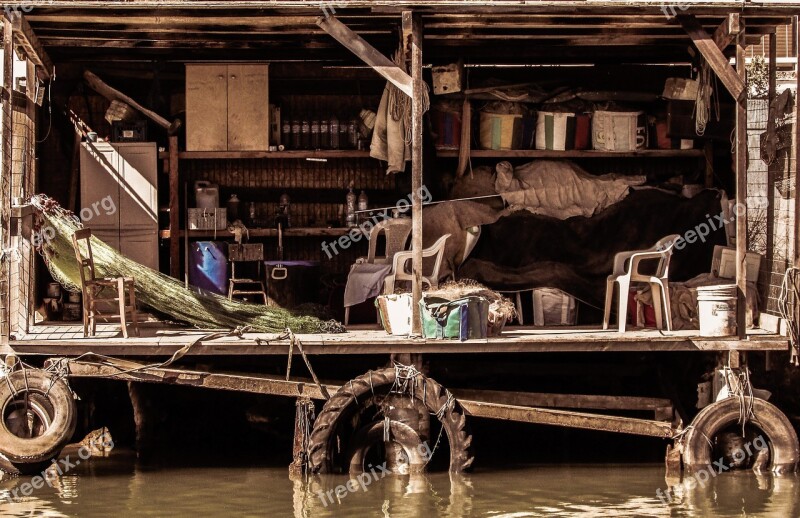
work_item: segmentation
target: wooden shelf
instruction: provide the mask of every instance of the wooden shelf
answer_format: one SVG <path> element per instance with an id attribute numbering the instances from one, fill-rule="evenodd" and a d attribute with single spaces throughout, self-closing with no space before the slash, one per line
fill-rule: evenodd
<path id="1" fill-rule="evenodd" d="M 704 156 L 704 151 L 699 149 L 683 150 L 647 149 L 643 150 L 624 152 L 613 152 L 589 150 L 570 150 L 566 151 L 544 150 L 471 150 L 471 158 L 653 158 L 696 158 Z M 188 160 L 217 159 L 316 159 L 321 160 L 355 158 L 370 158 L 369 151 L 357 150 L 287 150 L 274 152 L 264 151 L 210 151 L 180 152 L 178 158 Z M 458 157 L 458 150 L 439 150 L 436 155 L 443 158 L 453 158 Z M 169 158 L 168 152 L 160 152 L 158 158 L 165 159 Z"/>
<path id="2" fill-rule="evenodd" d="M 337 228 L 297 227 L 283 230 L 284 237 L 339 237 L 347 234 L 353 229 L 347 228 Z M 189 237 L 194 238 L 210 238 L 225 239 L 233 239 L 233 234 L 224 229 L 215 231 L 213 230 L 189 230 Z M 273 228 L 258 228 L 254 229 L 249 229 L 249 237 L 277 237 L 278 233 L 277 229 Z M 158 233 L 161 239 L 168 239 L 172 236 L 170 230 L 162 230 Z M 180 237 L 184 237 L 186 232 L 185 230 L 180 230 Z"/>
<path id="3" fill-rule="evenodd" d="M 191 160 L 212 159 L 314 159 L 320 160 L 352 158 L 370 158 L 369 151 L 361 150 L 287 150 L 283 151 L 195 151 L 191 152 L 187 151 L 179 152 L 179 159 Z M 158 158 L 165 159 L 169 158 L 169 152 L 160 152 Z"/>
<path id="4" fill-rule="evenodd" d="M 704 151 L 697 149 L 683 150 L 647 149 L 627 152 L 613 152 L 589 150 L 569 150 L 565 151 L 545 150 L 472 150 L 470 156 L 474 158 L 627 158 L 696 158 L 704 156 Z M 437 152 L 439 157 L 458 157 L 459 150 L 442 150 Z"/>

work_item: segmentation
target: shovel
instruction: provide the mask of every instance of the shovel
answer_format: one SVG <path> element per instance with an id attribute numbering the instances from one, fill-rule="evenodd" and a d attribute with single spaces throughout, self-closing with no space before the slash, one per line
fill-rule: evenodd
<path id="1" fill-rule="evenodd" d="M 278 263 L 272 270 L 270 275 L 273 280 L 283 280 L 287 278 L 288 274 L 288 270 L 282 265 L 283 257 L 282 227 L 282 225 L 279 221 L 278 226 Z"/>

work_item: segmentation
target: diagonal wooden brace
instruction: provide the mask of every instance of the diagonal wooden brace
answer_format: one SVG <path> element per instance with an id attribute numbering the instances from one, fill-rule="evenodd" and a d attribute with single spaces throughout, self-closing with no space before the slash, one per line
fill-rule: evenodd
<path id="1" fill-rule="evenodd" d="M 739 101 L 746 93 L 744 81 L 738 75 L 718 46 L 713 37 L 709 35 L 693 15 L 683 15 L 678 17 L 683 28 L 691 38 L 695 46 L 709 64 L 722 83 L 735 100 Z"/>
<path id="2" fill-rule="evenodd" d="M 364 62 L 411 98 L 413 89 L 411 76 L 354 32 L 336 18 L 332 16 L 324 16 L 317 19 L 317 25 L 348 49 Z"/>

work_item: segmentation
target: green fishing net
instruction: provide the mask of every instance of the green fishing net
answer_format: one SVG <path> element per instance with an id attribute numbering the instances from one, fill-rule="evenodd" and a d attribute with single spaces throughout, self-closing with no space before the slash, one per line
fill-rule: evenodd
<path id="1" fill-rule="evenodd" d="M 134 277 L 137 301 L 177 320 L 189 323 L 201 328 L 229 328 L 246 327 L 255 332 L 279 333 L 288 328 L 297 333 L 344 332 L 344 327 L 336 321 L 324 321 L 316 316 L 288 310 L 280 307 L 233 301 L 215 294 L 203 293 L 185 288 L 182 282 L 130 260 L 96 237 L 92 235 L 91 246 L 98 277 Z M 83 226 L 75 215 L 47 196 L 37 195 L 30 200 L 37 212 L 34 243 L 44 260 L 53 278 L 68 290 L 80 292 L 80 269 L 73 249 L 72 235 Z"/>

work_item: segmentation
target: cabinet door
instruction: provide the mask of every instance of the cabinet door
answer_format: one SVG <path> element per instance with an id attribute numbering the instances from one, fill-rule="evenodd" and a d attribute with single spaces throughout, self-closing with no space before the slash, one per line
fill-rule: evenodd
<path id="1" fill-rule="evenodd" d="M 114 144 L 119 153 L 120 170 L 121 176 L 119 203 L 117 207 L 119 213 L 120 227 L 124 229 L 130 227 L 149 227 L 156 230 L 158 223 L 157 174 L 157 151 L 155 142 L 146 143 L 126 143 Z"/>
<path id="2" fill-rule="evenodd" d="M 228 149 L 234 151 L 264 151 L 268 149 L 269 129 L 268 68 L 266 64 L 237 64 L 228 66 Z"/>
<path id="3" fill-rule="evenodd" d="M 121 178 L 118 153 L 109 143 L 101 142 L 86 142 L 81 144 L 80 156 L 81 176 L 81 200 L 80 209 L 76 212 L 86 226 L 93 229 L 110 229 L 119 227 L 119 215 L 115 212 L 103 210 L 103 204 L 119 207 L 119 185 Z"/>
<path id="4" fill-rule="evenodd" d="M 124 229 L 120 230 L 119 243 L 121 253 L 128 258 L 140 264 L 148 267 L 154 270 L 158 271 L 159 267 L 158 254 L 158 234 L 157 230 L 143 229 Z"/>
<path id="5" fill-rule="evenodd" d="M 93 236 L 102 241 L 106 244 L 110 246 L 119 251 L 120 251 L 120 235 L 118 229 L 109 230 L 101 229 L 99 230 L 93 230 Z"/>
<path id="6" fill-rule="evenodd" d="M 186 65 L 186 145 L 188 151 L 223 151 L 227 149 L 228 118 L 227 113 L 227 65 L 223 64 L 211 65 Z"/>

